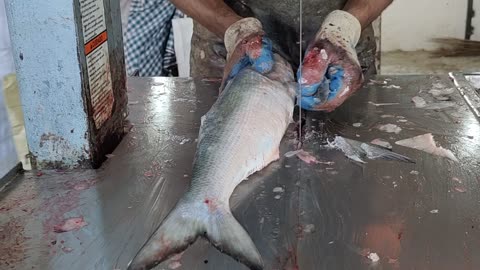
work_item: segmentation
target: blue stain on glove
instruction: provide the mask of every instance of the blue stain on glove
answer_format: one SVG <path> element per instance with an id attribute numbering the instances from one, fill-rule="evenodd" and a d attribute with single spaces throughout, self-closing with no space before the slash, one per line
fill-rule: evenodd
<path id="1" fill-rule="evenodd" d="M 242 58 L 233 66 L 231 71 L 228 77 L 228 80 L 232 79 L 234 77 L 243 69 L 247 67 L 250 63 L 250 62 L 247 56 L 246 56 Z"/>
<path id="2" fill-rule="evenodd" d="M 330 81 L 329 88 L 330 91 L 328 96 L 327 99 L 329 101 L 335 98 L 342 86 L 343 86 L 344 70 L 341 66 L 333 66 L 328 69 L 326 76 Z"/>
<path id="3" fill-rule="evenodd" d="M 249 57 L 248 58 L 254 69 L 259 72 L 263 74 L 269 72 L 273 67 L 274 62 L 272 49 L 273 49 L 272 41 L 268 38 L 263 36 L 262 41 L 262 47 L 260 55 L 257 58 Z"/>
<path id="4" fill-rule="evenodd" d="M 320 82 L 307 85 L 302 85 L 300 90 L 302 96 L 300 104 L 303 109 L 308 110 L 312 110 L 326 102 L 334 99 L 343 85 L 344 73 L 344 69 L 340 66 L 330 66 L 327 70 L 324 79 Z M 300 78 L 298 81 L 301 81 L 300 75 L 300 71 L 297 71 L 297 78 Z"/>
<path id="5" fill-rule="evenodd" d="M 245 56 L 241 58 L 239 62 L 234 65 L 228 77 L 228 81 L 234 77 L 243 69 L 250 66 L 255 70 L 263 74 L 269 72 L 273 67 L 274 62 L 272 48 L 273 48 L 272 41 L 266 37 L 262 37 L 262 44 L 261 51 L 259 56 L 255 58 L 250 55 L 248 51 L 246 52 Z"/>

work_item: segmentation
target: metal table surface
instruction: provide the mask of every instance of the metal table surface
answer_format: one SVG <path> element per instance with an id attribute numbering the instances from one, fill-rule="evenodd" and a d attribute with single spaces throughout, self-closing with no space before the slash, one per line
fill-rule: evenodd
<path id="1" fill-rule="evenodd" d="M 421 95 L 428 99 L 428 90 L 441 84 L 446 88 L 454 87 L 448 76 L 402 76 L 390 78 L 386 86 L 379 83 L 368 84 L 333 114 L 307 113 L 306 136 L 303 147 L 320 160 L 331 161 L 335 164 L 307 164 L 296 157 L 282 158 L 251 177 L 237 188 L 231 200 L 234 215 L 251 235 L 269 269 L 480 269 L 480 231 L 480 178 L 479 174 L 480 124 L 457 91 L 450 95 L 456 106 L 441 110 L 428 110 L 415 107 L 411 100 L 412 96 Z M 125 269 L 128 262 L 169 211 L 188 186 L 200 118 L 214 102 L 219 82 L 165 78 L 130 78 L 129 82 L 130 132 L 100 170 L 30 172 L 18 177 L 0 193 L 0 269 Z M 348 160 L 341 152 L 320 147 L 320 143 L 330 133 L 367 142 L 378 137 L 392 142 L 393 150 L 417 160 L 414 164 L 369 159 L 364 165 Z M 155 269 L 247 269 L 200 238 L 175 261 L 169 260 Z M 394 141 L 432 132 L 439 145 L 455 152 L 458 163 L 420 151 L 395 145 Z M 55 226 L 70 217 L 83 217 L 87 225 L 78 230 L 61 233 L 54 232 Z M 281 153 L 294 149 L 294 127 L 286 133 Z M 380 131 L 375 126 L 392 122 L 403 129 L 397 134 Z M 375 263 L 365 256 L 370 252 L 376 252 L 381 260 Z M 272 192 L 277 187 L 282 187 L 283 193 Z M 352 123 L 363 123 L 355 128 Z"/>

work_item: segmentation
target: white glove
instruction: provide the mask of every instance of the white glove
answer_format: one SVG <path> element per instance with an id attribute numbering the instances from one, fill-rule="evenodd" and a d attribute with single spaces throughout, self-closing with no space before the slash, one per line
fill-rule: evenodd
<path id="1" fill-rule="evenodd" d="M 250 17 L 239 20 L 230 26 L 225 33 L 224 41 L 227 52 L 227 62 L 225 67 L 223 80 L 221 88 L 223 90 L 224 85 L 244 68 L 251 66 L 255 70 L 263 74 L 268 73 L 272 68 L 274 63 L 272 49 L 272 42 L 265 35 L 260 20 Z"/>
<path id="2" fill-rule="evenodd" d="M 339 10 L 335 10 L 328 15 L 322 24 L 314 39 L 309 45 L 304 57 L 301 70 L 299 68 L 298 81 L 300 85 L 302 97 L 300 104 L 304 109 L 311 110 L 317 110 L 332 111 L 340 105 L 357 90 L 360 88 L 363 81 L 363 76 L 362 72 L 355 49 L 361 34 L 361 26 L 359 21 L 354 16 L 347 12 Z"/>

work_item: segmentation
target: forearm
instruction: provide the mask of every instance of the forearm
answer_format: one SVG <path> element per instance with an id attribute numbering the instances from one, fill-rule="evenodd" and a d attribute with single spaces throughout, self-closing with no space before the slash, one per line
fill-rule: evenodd
<path id="1" fill-rule="evenodd" d="M 210 31 L 222 38 L 223 38 L 225 32 L 230 25 L 241 19 L 232 9 L 225 4 L 223 0 L 170 0 L 175 6 L 186 14 L 191 17 Z"/>
<path id="2" fill-rule="evenodd" d="M 363 30 L 373 22 L 394 0 L 348 0 L 344 8 L 344 10 L 355 16 L 359 20 Z"/>

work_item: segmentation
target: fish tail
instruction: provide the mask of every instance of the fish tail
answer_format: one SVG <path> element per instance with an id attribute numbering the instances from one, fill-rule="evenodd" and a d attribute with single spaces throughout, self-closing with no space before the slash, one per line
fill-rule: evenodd
<path id="1" fill-rule="evenodd" d="M 153 234 L 143 246 L 130 263 L 127 269 L 130 270 L 144 270 L 153 268 L 160 263 L 164 261 L 174 254 L 182 252 L 184 250 L 195 241 L 199 234 L 201 224 L 192 220 L 191 215 L 186 212 L 184 214 L 184 209 L 181 205 L 177 205 L 168 215 L 159 226 Z"/>
<path id="2" fill-rule="evenodd" d="M 190 245 L 194 243 L 198 236 L 205 237 L 214 246 L 220 251 L 229 255 L 236 260 L 255 270 L 259 270 L 263 269 L 263 263 L 260 255 L 256 247 L 248 234 L 234 217 L 228 207 L 215 206 L 215 209 L 206 205 L 188 204 L 178 204 L 161 224 L 155 232 L 144 245 L 129 265 L 127 270 L 144 270 L 151 269 L 175 254 L 184 251 Z"/>
<path id="3" fill-rule="evenodd" d="M 253 270 L 259 270 L 263 269 L 263 264 L 262 259 L 254 243 L 248 234 L 242 226 L 235 218 L 232 214 L 228 206 L 221 210 L 221 214 L 211 216 L 207 225 L 205 237 L 221 252 L 229 255 L 236 260 L 244 264 Z"/>

